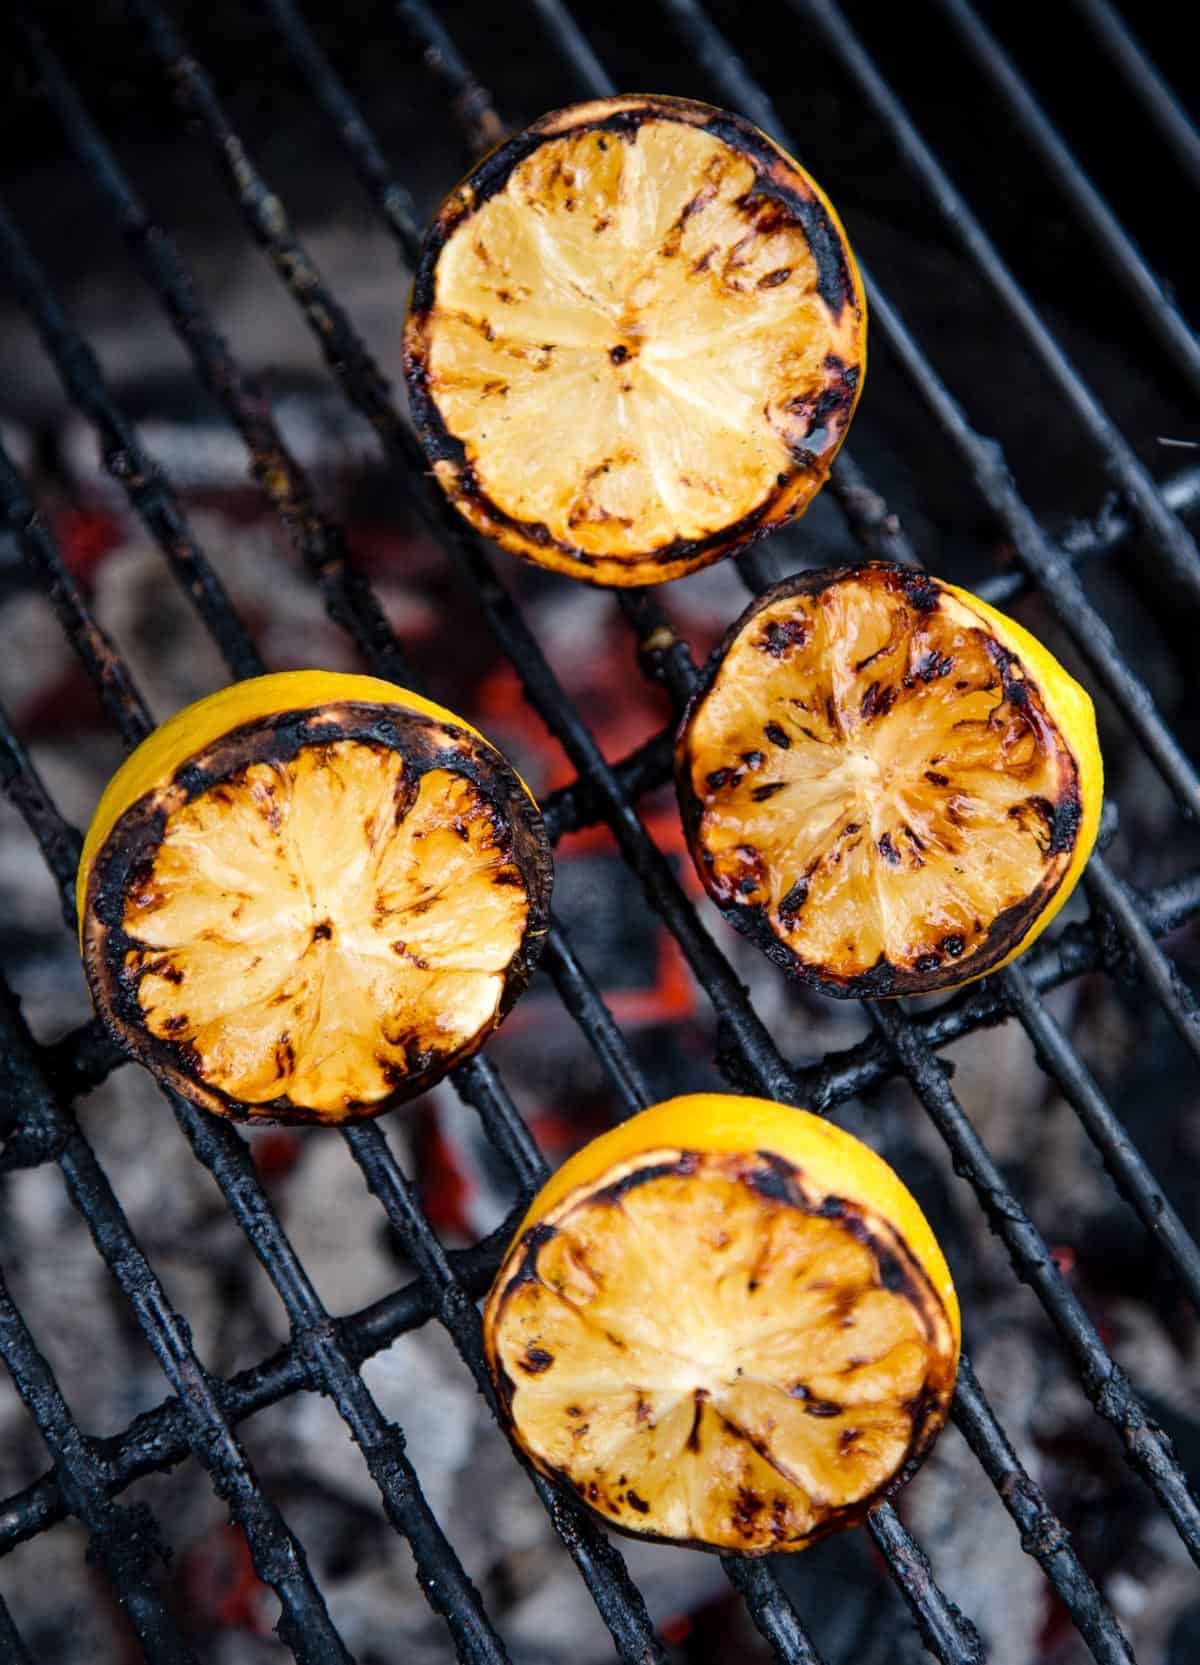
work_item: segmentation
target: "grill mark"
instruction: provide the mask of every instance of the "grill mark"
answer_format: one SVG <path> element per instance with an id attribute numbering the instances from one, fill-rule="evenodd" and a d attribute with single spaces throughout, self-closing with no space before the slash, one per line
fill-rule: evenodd
<path id="1" fill-rule="evenodd" d="M 703 1414 L 704 1403 L 709 1397 L 707 1390 L 698 1387 L 694 1392 L 694 1408 L 692 1424 L 685 1443 L 687 1449 L 698 1454 L 701 1447 L 699 1430 Z"/>
<path id="2" fill-rule="evenodd" d="M 809 638 L 810 628 L 807 622 L 799 618 L 790 618 L 783 620 L 772 620 L 768 622 L 757 644 L 762 651 L 777 659 L 782 659 L 795 650 L 804 646 Z"/>
<path id="3" fill-rule="evenodd" d="M 770 742 L 781 749 L 788 750 L 791 746 L 791 741 L 785 730 L 778 723 L 772 722 L 766 725 L 764 729 L 764 735 Z"/>
<path id="4" fill-rule="evenodd" d="M 899 696 L 895 685 L 882 684 L 876 681 L 871 683 L 861 702 L 860 713 L 864 720 L 869 721 L 886 716 Z"/>

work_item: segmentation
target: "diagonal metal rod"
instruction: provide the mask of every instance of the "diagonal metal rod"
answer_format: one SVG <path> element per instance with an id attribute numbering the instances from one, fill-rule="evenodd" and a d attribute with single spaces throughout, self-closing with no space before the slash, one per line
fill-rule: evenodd
<path id="1" fill-rule="evenodd" d="M 353 565 L 343 529 L 318 510 L 311 483 L 284 441 L 272 412 L 269 398 L 259 381 L 242 370 L 199 300 L 174 241 L 154 222 L 49 47 L 42 31 L 19 6 L 15 18 L 43 91 L 57 115 L 70 142 L 109 205 L 132 254 L 161 301 L 207 390 L 233 423 L 247 448 L 248 472 L 281 519 L 300 558 L 317 583 L 329 616 L 366 647 L 378 676 L 403 683 L 405 667 L 383 609 Z"/>
<path id="2" fill-rule="evenodd" d="M 117 1493 L 139 1478 L 176 1464 L 190 1455 L 185 1413 L 178 1397 L 170 1397 L 138 1416 L 122 1434 L 95 1442 L 103 1459 L 109 1492 Z M 232 1426 L 295 1393 L 315 1389 L 310 1362 L 304 1348 L 294 1340 L 256 1364 L 215 1385 L 224 1414 Z M 418 1279 L 336 1323 L 349 1356 L 359 1365 L 433 1318 L 432 1298 L 424 1281 Z M 23 1490 L 0 1503 L 0 1556 L 69 1515 L 56 1470 L 52 1469 Z M 449 1252 L 450 1263 L 473 1299 L 484 1294 L 498 1269 L 524 1208 L 519 1204 L 496 1231 L 468 1248 Z"/>
<path id="3" fill-rule="evenodd" d="M 147 1656 L 163 1665 L 195 1665 L 195 1653 L 180 1635 L 152 1579 L 154 1562 L 166 1558 L 158 1524 L 146 1505 L 130 1507 L 113 1503 L 106 1494 L 104 1471 L 68 1409 L 51 1370 L 19 1312 L 0 1273 L 0 1349 L 14 1384 L 53 1457 L 66 1504 L 88 1530 L 91 1555 L 103 1566 Z"/>
<path id="4" fill-rule="evenodd" d="M 56 1101 L 42 1073 L 39 1055 L 6 983 L 0 980 L 0 1046 L 7 1061 L 21 1071 L 25 1097 L 23 1117 L 47 1145 L 53 1145 L 70 1200 L 85 1222 L 99 1252 L 124 1295 L 184 1411 L 183 1423 L 188 1445 L 207 1470 L 215 1488 L 243 1532 L 257 1576 L 276 1591 L 281 1610 L 277 1633 L 304 1665 L 353 1665 L 311 1574 L 304 1551 L 258 1483 L 250 1463 L 224 1417 L 215 1384 L 194 1353 L 186 1322 L 173 1310 L 158 1279 L 140 1250 L 104 1171 L 69 1113 Z"/>
<path id="5" fill-rule="evenodd" d="M 1173 1206 L 1164 1198 L 1162 1186 L 1155 1180 L 1092 1075 L 1036 991 L 1018 961 L 999 974 L 999 980 L 1010 1005 L 1029 1036 L 1039 1063 L 1066 1097 L 1101 1154 L 1115 1185 L 1139 1216 L 1146 1229 L 1164 1251 L 1196 1306 L 1200 1309 L 1200 1250 Z M 1161 952 L 1147 932 L 1155 953 Z"/>
<path id="6" fill-rule="evenodd" d="M 401 1428 L 387 1421 L 341 1342 L 337 1330 L 267 1198 L 244 1140 L 231 1125 L 201 1112 L 172 1091 L 163 1090 L 196 1157 L 210 1171 L 286 1310 L 293 1339 L 307 1359 L 314 1384 L 333 1401 L 379 1490 L 389 1521 L 410 1545 L 423 1595 L 449 1628 L 458 1657 L 467 1665 L 507 1665 L 508 1653 L 484 1610 L 481 1598 L 429 1506 L 407 1453 Z"/>
<path id="7" fill-rule="evenodd" d="M 1012 112 L 1021 131 L 1057 183 L 1065 199 L 1088 228 L 1101 255 L 1131 295 L 1149 331 L 1156 337 L 1171 368 L 1185 378 L 1195 393 L 1200 391 L 1200 343 L 1165 284 L 1150 268 L 1142 254 L 1048 116 L 1014 62 L 968 0 L 937 0 L 975 61 Z"/>
<path id="8" fill-rule="evenodd" d="M 870 1014 L 947 1145 L 959 1171 L 975 1191 L 993 1229 L 1005 1243 L 1017 1275 L 1033 1289 L 1077 1363 L 1085 1390 L 1095 1410 L 1120 1434 L 1128 1460 L 1162 1502 L 1191 1557 L 1200 1566 L 1200 1508 L 1165 1433 L 1151 1421 L 1121 1369 L 1112 1359 L 1078 1298 L 1058 1272 L 1048 1246 L 1011 1190 L 959 1103 L 936 1056 L 918 1031 L 888 1002 L 872 1002 Z"/>
<path id="9" fill-rule="evenodd" d="M 71 400 L 83 411 L 97 432 L 104 466 L 122 490 L 160 548 L 185 595 L 197 611 L 235 679 L 257 675 L 262 663 L 248 631 L 233 609 L 229 595 L 199 545 L 173 490 L 142 444 L 134 426 L 116 404 L 104 380 L 98 359 L 70 321 L 28 245 L 0 202 L 0 266 L 32 320 Z"/>
<path id="10" fill-rule="evenodd" d="M 1166 505 L 1156 484 L 1039 313 L 972 211 L 853 31 L 836 0 L 789 0 L 789 4 L 806 22 L 815 24 L 882 122 L 910 171 L 918 178 L 980 273 L 1011 317 L 1094 446 L 1114 482 L 1122 490 L 1182 590 L 1194 602 L 1200 602 L 1200 553 L 1188 528 Z M 665 0 L 673 11 L 681 0 Z"/>
<path id="11" fill-rule="evenodd" d="M 1093 908 L 1104 918 L 1109 918 L 1130 949 L 1144 979 L 1193 1055 L 1200 1060 L 1200 1003 L 1155 939 L 1129 886 L 1113 872 L 1102 858 L 1093 858 L 1083 878 Z"/>
<path id="12" fill-rule="evenodd" d="M 1171 147 L 1180 165 L 1196 188 L 1200 190 L 1200 132 L 1179 99 L 1109 0 L 1074 0 L 1075 6 L 1087 19 L 1103 46 L 1132 87 L 1149 115 Z"/>

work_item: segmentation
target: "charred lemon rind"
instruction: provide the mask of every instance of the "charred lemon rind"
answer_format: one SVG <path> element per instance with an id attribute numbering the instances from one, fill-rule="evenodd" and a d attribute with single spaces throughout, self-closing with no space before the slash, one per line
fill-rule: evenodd
<path id="1" fill-rule="evenodd" d="M 799 1550 L 856 1522 L 906 1483 L 919 1467 L 948 1417 L 957 1368 L 959 1337 L 957 1308 L 944 1263 L 934 1246 L 932 1269 L 923 1264 L 895 1224 L 862 1198 L 828 1192 L 821 1180 L 776 1151 L 709 1148 L 666 1147 L 643 1150 L 555 1198 L 551 1205 L 518 1232 L 488 1298 L 484 1315 L 485 1351 L 505 1426 L 537 1470 L 571 1490 L 607 1525 L 633 1536 L 748 1557 Z M 693 1185 L 717 1182 L 746 1191 L 751 1208 L 783 1209 L 811 1219 L 823 1232 L 835 1227 L 867 1250 L 874 1264 L 876 1287 L 902 1298 L 916 1318 L 926 1343 L 923 1381 L 902 1408 L 911 1425 L 907 1447 L 878 1482 L 842 1503 L 818 1502 L 803 1493 L 803 1530 L 798 1530 L 787 1479 L 768 1497 L 740 1484 L 732 1500 L 721 1497 L 720 1463 L 716 1465 L 711 1519 L 691 1535 L 658 1530 L 659 1502 L 640 1474 L 624 1472 L 628 1455 L 608 1474 L 586 1461 L 576 1465 L 552 1462 L 522 1424 L 521 1379 L 551 1382 L 556 1358 L 536 1345 L 506 1362 L 501 1342 L 511 1303 L 529 1283 L 542 1283 L 547 1250 L 582 1208 L 618 1210 L 632 1189 L 674 1179 Z M 748 1437 L 725 1420 L 719 1393 L 695 1390 L 695 1419 L 687 1446 L 700 1464 L 704 1445 Z M 820 1401 L 809 1412 L 845 1444 L 860 1436 L 854 1406 Z M 653 1118 L 701 1101 L 678 1100 L 646 1114 Z M 752 1116 L 782 1108 L 746 1100 Z M 565 1415 L 586 1416 L 586 1391 L 583 1406 L 566 1405 Z M 847 1168 L 847 1190 L 856 1189 Z M 811 1123 L 805 1112 L 789 1112 Z M 788 1395 L 804 1394 L 798 1384 Z"/>
<path id="2" fill-rule="evenodd" d="M 728 922 L 790 976 L 836 999 L 901 997 L 956 988 L 1009 964 L 1037 938 L 1069 898 L 1096 840 L 1102 796 L 1102 767 L 1090 697 L 1027 631 L 969 593 L 907 566 L 871 562 L 803 573 L 771 588 L 755 599 L 712 651 L 681 719 L 676 737 L 675 780 L 683 827 L 697 872 L 708 894 Z M 1003 697 L 1037 712 L 1045 732 L 1051 733 L 1060 776 L 1059 789 L 1045 807 L 1046 853 L 1054 865 L 1020 901 L 988 919 L 965 955 L 957 938 L 930 941 L 916 963 L 900 966 L 881 954 L 875 963 L 853 974 L 799 955 L 780 934 L 769 903 L 742 898 L 737 887 L 715 877 L 713 855 L 705 841 L 704 818 L 708 804 L 695 785 L 699 774 L 693 723 L 731 654 L 747 637 L 759 616 L 794 597 L 816 597 L 838 583 L 865 578 L 884 584 L 916 614 L 929 614 L 947 597 L 973 614 L 994 666 L 996 685 Z M 750 895 L 751 869 L 745 880 Z"/>
<path id="3" fill-rule="evenodd" d="M 865 369 L 866 296 L 841 222 L 824 192 L 786 152 L 744 118 L 703 103 L 666 96 L 632 95 L 582 103 L 552 112 L 490 153 L 446 199 L 427 232 L 419 255 L 404 338 L 404 367 L 414 422 L 432 469 L 450 502 L 479 531 L 519 558 L 584 581 L 604 585 L 638 585 L 672 580 L 714 563 L 801 514 L 823 485 L 855 411 Z M 438 262 L 451 239 L 509 182 L 515 170 L 549 140 L 597 134 L 628 140 L 644 123 L 675 122 L 704 132 L 733 149 L 753 167 L 755 182 L 747 197 L 759 198 L 770 213 L 789 217 L 801 228 L 816 266 L 816 288 L 829 322 L 830 341 L 822 379 L 797 415 L 806 430 L 796 435 L 768 490 L 727 523 L 699 537 L 679 537 L 618 553 L 590 550 L 553 532 L 545 522 L 516 516 L 485 489 L 466 443 L 451 430 L 437 399 L 437 375 L 432 363 L 434 327 L 438 313 Z"/>
<path id="4" fill-rule="evenodd" d="M 473 730 L 433 714 L 440 710 L 350 698 L 306 709 L 274 710 L 231 728 L 176 763 L 158 784 L 113 815 L 102 840 L 90 850 L 80 886 L 82 958 L 95 1007 L 115 1041 L 168 1087 L 209 1112 L 252 1123 L 322 1124 L 373 1118 L 435 1085 L 447 1072 L 478 1049 L 506 1015 L 526 985 L 539 956 L 548 926 L 553 861 L 541 816 L 524 785 L 499 754 Z M 151 1032 L 138 993 L 142 978 L 153 966 L 153 954 L 126 932 L 126 908 L 138 886 L 153 883 L 154 865 L 171 815 L 258 767 L 293 764 L 303 752 L 348 744 L 397 754 L 402 761 L 407 803 L 415 801 L 422 779 L 437 769 L 467 782 L 486 808 L 506 862 L 503 883 L 518 874 L 527 906 L 519 944 L 504 968 L 499 1004 L 489 1020 L 448 1049 L 431 1046 L 406 1052 L 404 1067 L 387 1066 L 394 1088 L 381 1098 L 318 1109 L 284 1096 L 249 1103 L 204 1079 L 194 1047 Z M 358 827 L 344 829 L 349 852 Z"/>

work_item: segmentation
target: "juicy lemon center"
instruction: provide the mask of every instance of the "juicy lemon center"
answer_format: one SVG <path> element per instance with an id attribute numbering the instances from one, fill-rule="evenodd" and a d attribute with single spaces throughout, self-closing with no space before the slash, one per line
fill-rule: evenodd
<path id="1" fill-rule="evenodd" d="M 150 874 L 130 888 L 123 925 L 133 944 L 126 961 L 146 1025 L 157 1037 L 186 1047 L 203 1080 L 242 1102 L 263 1103 L 282 1098 L 319 1113 L 382 1100 L 405 1078 L 471 1039 L 496 1013 L 509 963 L 519 948 L 527 914 L 527 892 L 498 835 L 489 807 L 469 779 L 439 769 L 414 777 L 397 751 L 353 741 L 303 747 L 288 763 L 255 763 L 170 813 Z"/>
<path id="2" fill-rule="evenodd" d="M 863 974 L 881 962 L 924 974 L 983 945 L 991 923 L 1016 905 L 1035 903 L 1068 866 L 1078 813 L 1075 771 L 1065 743 L 1024 671 L 961 602 L 943 590 L 909 604 L 895 575 L 868 571 L 810 596 L 790 596 L 757 614 L 729 650 L 712 687 L 694 714 L 689 737 L 692 787 L 702 806 L 699 841 L 712 860 L 709 879 L 728 900 L 766 906 L 773 927 L 807 963 L 839 978 Z"/>
<path id="3" fill-rule="evenodd" d="M 496 1345 L 521 1437 L 548 1467 L 563 1472 L 600 1511 L 632 1527 L 740 1548 L 801 1540 L 832 1512 L 868 1496 L 901 1468 L 928 1408 L 952 1378 L 954 1343 L 945 1312 L 918 1274 L 896 1276 L 887 1257 L 840 1223 L 775 1197 L 781 1170 L 749 1157 L 648 1152 L 635 1182 L 566 1202 L 493 1302 Z"/>
<path id="4" fill-rule="evenodd" d="M 817 290 L 817 269 L 803 227 L 778 198 L 759 193 L 753 164 L 730 145 L 689 123 L 658 119 L 621 134 L 587 131 L 547 140 L 515 167 L 506 184 L 457 227 L 440 253 L 430 327 L 429 386 L 450 431 L 463 441 L 477 481 L 491 502 L 522 523 L 542 525 L 565 548 L 617 556 L 707 536 L 751 512 L 795 471 L 799 446 L 808 446 L 808 466 L 829 442 L 815 408 L 829 377 L 835 330 Z"/>

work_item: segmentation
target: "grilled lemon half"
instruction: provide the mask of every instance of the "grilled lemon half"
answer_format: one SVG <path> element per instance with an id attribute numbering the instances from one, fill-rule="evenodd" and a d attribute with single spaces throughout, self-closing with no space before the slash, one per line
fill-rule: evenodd
<path id="1" fill-rule="evenodd" d="M 655 583 L 697 570 L 801 512 L 821 486 L 854 412 L 865 362 L 865 303 L 857 269 L 840 222 L 824 193 L 795 161 L 745 120 L 706 105 L 668 97 L 626 96 L 585 103 L 546 116 L 484 159 L 447 199 L 425 237 L 405 337 L 406 372 L 414 417 L 434 472 L 451 500 L 473 525 L 513 553 L 575 578 L 616 585 Z"/>
<path id="2" fill-rule="evenodd" d="M 515 1438 L 541 1471 L 566 1483 L 606 1521 L 632 1533 L 750 1555 L 799 1549 L 860 1517 L 912 1474 L 947 1417 L 961 1341 L 959 1310 L 948 1267 L 919 1206 L 889 1166 L 862 1142 L 808 1113 L 767 1101 L 723 1095 L 693 1095 L 664 1102 L 593 1141 L 565 1164 L 536 1197 L 495 1280 L 484 1313 L 485 1348 L 503 1412 Z"/>
<path id="3" fill-rule="evenodd" d="M 746 611 L 713 656 L 679 730 L 676 753 L 677 790 L 689 843 L 702 882 L 729 920 L 787 969 L 836 996 L 904 995 L 956 986 L 1007 963 L 1031 943 L 1066 902 L 1091 852 L 1100 818 L 1104 774 L 1091 698 L 1023 627 L 964 591 L 902 566 L 872 565 L 805 574 L 769 590 Z"/>
<path id="4" fill-rule="evenodd" d="M 340 1122 L 371 1116 L 424 1090 L 483 1042 L 524 987 L 547 928 L 552 868 L 537 806 L 502 756 L 467 723 L 420 697 L 371 677 L 308 671 L 263 677 L 234 685 L 179 712 L 132 753 L 107 787 L 86 835 L 76 894 L 84 963 L 96 1009 L 118 1041 L 172 1087 L 209 1111 L 259 1122 Z"/>

